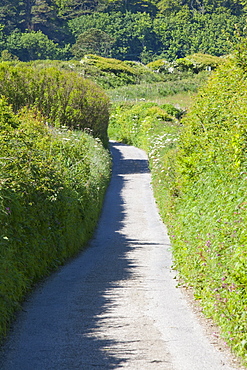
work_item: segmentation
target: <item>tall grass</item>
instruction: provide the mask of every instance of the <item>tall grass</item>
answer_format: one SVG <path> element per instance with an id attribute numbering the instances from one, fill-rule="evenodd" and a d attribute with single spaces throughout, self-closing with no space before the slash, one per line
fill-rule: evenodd
<path id="1" fill-rule="evenodd" d="M 187 78 L 184 78 L 149 84 L 149 83 L 133 85 L 118 87 L 120 88 L 111 89 L 107 90 L 107 93 L 113 102 L 131 101 L 135 102 L 139 100 L 154 101 L 164 98 L 168 96 L 173 96 L 179 94 L 189 94 L 197 92 L 201 85 L 205 82 L 209 75 L 209 74 L 203 72 L 197 75 L 193 75 Z"/>

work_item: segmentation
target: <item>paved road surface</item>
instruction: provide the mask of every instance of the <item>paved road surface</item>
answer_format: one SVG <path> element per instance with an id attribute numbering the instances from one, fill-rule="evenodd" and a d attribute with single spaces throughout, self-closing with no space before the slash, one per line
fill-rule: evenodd
<path id="1" fill-rule="evenodd" d="M 159 218 L 152 194 L 146 154 L 141 150 L 121 144 L 113 143 L 112 148 L 114 163 L 112 180 L 107 193 L 103 213 L 96 233 L 89 248 L 77 258 L 42 283 L 27 301 L 15 324 L 14 329 L 0 356 L 0 370 L 52 370 L 90 369 L 169 370 L 233 370 L 226 355 L 213 348 L 180 290 L 176 288 L 174 273 L 171 269 L 171 257 L 169 240 L 165 228 Z"/>

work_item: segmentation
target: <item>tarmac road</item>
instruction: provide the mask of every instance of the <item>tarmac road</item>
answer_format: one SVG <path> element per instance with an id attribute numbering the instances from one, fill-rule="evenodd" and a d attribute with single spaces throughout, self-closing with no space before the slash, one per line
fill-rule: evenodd
<path id="1" fill-rule="evenodd" d="M 111 143 L 114 162 L 112 179 L 107 193 L 101 218 L 96 233 L 87 250 L 39 285 L 35 291 L 27 300 L 13 327 L 12 331 L 0 354 L 0 370 L 21 370 L 120 369 L 125 368 L 131 370 L 231 370 L 235 368 L 227 354 L 213 347 L 211 337 L 207 336 L 197 317 L 186 300 L 181 289 L 176 287 L 175 273 L 171 268 L 172 263 L 169 240 L 166 230 L 159 217 L 153 197 L 146 154 L 137 148 L 117 143 Z"/>

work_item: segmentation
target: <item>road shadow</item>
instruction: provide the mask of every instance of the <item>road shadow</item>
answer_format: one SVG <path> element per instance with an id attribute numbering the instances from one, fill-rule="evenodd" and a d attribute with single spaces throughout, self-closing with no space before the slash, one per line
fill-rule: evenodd
<path id="1" fill-rule="evenodd" d="M 2 350 L 0 357 L 0 369 L 5 370 L 48 370 L 53 369 L 57 370 L 80 369 L 86 370 L 95 369 L 113 369 L 120 368 L 127 361 L 125 355 L 114 354 L 111 349 L 123 345 L 107 338 L 98 334 L 103 317 L 105 321 L 116 302 L 108 292 L 116 287 L 124 280 L 131 279 L 135 269 L 135 263 L 126 256 L 134 248 L 141 248 L 143 244 L 156 244 L 126 237 L 122 231 L 124 224 L 125 216 L 124 200 L 122 196 L 122 190 L 127 180 L 123 175 L 140 174 L 149 172 L 147 160 L 137 159 L 125 159 L 120 150 L 124 144 L 116 143 L 111 143 L 111 149 L 113 160 L 113 169 L 111 181 L 106 195 L 103 209 L 97 229 L 86 251 L 81 253 L 78 257 L 59 270 L 38 287 L 34 293 L 23 306 L 23 310 L 17 319 L 14 329 Z"/>

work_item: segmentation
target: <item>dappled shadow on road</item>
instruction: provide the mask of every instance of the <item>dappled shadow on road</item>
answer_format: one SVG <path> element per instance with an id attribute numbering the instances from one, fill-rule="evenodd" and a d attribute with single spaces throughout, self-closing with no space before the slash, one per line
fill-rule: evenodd
<path id="1" fill-rule="evenodd" d="M 100 253 L 100 259 L 82 282 L 80 298 L 78 302 L 78 309 L 82 315 L 80 322 L 76 324 L 77 329 L 77 333 L 80 337 L 81 343 L 80 350 L 83 361 L 80 365 L 84 369 L 96 367 L 103 369 L 114 369 L 123 366 L 126 360 L 126 353 L 114 353 L 114 348 L 124 346 L 124 338 L 122 343 L 117 343 L 102 332 L 101 326 L 103 322 L 108 320 L 109 313 L 113 310 L 116 302 L 113 291 L 118 288 L 122 281 L 130 279 L 134 271 L 136 266 L 134 261 L 130 260 L 127 256 L 133 248 L 140 248 L 144 244 L 155 244 L 138 240 L 127 238 L 122 230 L 124 225 L 125 217 L 124 201 L 121 194 L 123 188 L 128 180 L 122 175 L 145 173 L 149 172 L 148 165 L 148 161 L 144 159 L 127 159 L 123 157 L 119 149 L 123 144 L 114 143 L 111 147 L 112 156 L 114 160 L 112 178 L 105 200 L 104 208 L 102 214 L 97 230 L 91 244 L 91 248 Z M 117 330 L 122 331 L 120 322 Z M 128 353 L 127 357 L 131 357 L 133 354 Z M 133 345 L 133 353 L 135 349 Z"/>
<path id="2" fill-rule="evenodd" d="M 114 348 L 122 345 L 107 337 L 101 330 L 102 321 L 107 320 L 108 315 L 116 303 L 113 296 L 107 293 L 112 290 L 125 280 L 130 279 L 134 272 L 135 262 L 128 258 L 127 254 L 134 248 L 141 248 L 144 244 L 156 245 L 150 241 L 130 239 L 123 232 L 125 217 L 124 201 L 121 194 L 127 180 L 123 175 L 148 173 L 148 161 L 144 159 L 125 159 L 119 149 L 123 144 L 114 143 L 110 146 L 114 161 L 112 177 L 106 196 L 103 210 L 98 227 L 88 249 L 44 283 L 42 288 L 36 297 L 38 306 L 44 305 L 44 310 L 42 318 L 40 311 L 35 312 L 34 303 L 25 307 L 26 320 L 32 316 L 32 322 L 28 325 L 22 322 L 17 330 L 19 334 L 7 344 L 2 357 L 1 369 L 10 370 L 16 369 L 21 370 L 28 369 L 45 370 L 54 369 L 58 370 L 69 369 L 113 369 L 123 366 L 126 360 L 126 353 L 114 353 Z M 26 326 L 27 333 L 23 332 Z M 128 353 L 127 357 L 132 355 Z"/>
<path id="3" fill-rule="evenodd" d="M 119 175 L 126 174 L 150 173 L 149 172 L 148 160 L 142 159 L 129 159 L 123 158 L 119 149 L 120 148 L 124 146 L 125 146 L 125 144 L 119 143 L 114 143 L 114 145 L 111 145 L 111 152 L 113 156 L 115 159 L 113 167 L 114 172 L 116 168 L 116 171 Z"/>

